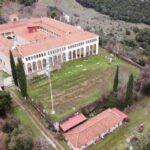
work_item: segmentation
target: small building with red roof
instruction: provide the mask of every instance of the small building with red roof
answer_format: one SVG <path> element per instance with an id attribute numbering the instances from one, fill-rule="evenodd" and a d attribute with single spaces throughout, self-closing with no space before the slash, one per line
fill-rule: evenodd
<path id="1" fill-rule="evenodd" d="M 71 149 L 78 150 L 83 149 L 94 143 L 99 140 L 102 139 L 108 134 L 112 132 L 117 128 L 122 125 L 123 122 L 128 119 L 128 116 L 116 108 L 111 109 L 109 108 L 99 114 L 91 119 L 76 127 L 65 133 L 64 132 L 64 136 L 67 142 Z"/>
<path id="2" fill-rule="evenodd" d="M 86 119 L 86 118 L 82 113 L 79 113 L 75 114 L 75 115 L 60 123 L 60 129 L 64 132 L 65 132 L 80 124 L 84 122 Z"/>

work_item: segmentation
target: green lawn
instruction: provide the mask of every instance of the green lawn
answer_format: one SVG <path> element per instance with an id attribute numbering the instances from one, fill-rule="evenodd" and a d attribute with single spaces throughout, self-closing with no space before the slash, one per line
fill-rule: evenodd
<path id="1" fill-rule="evenodd" d="M 82 60 L 76 60 L 65 63 L 62 68 L 59 72 L 54 72 L 51 74 L 54 99 L 54 106 L 56 111 L 56 115 L 52 116 L 54 120 L 58 120 L 62 117 L 69 114 L 73 112 L 79 108 L 97 100 L 103 94 L 107 92 L 112 89 L 113 79 L 117 64 L 120 66 L 120 78 L 121 84 L 126 84 L 129 74 L 133 73 L 136 78 L 139 74 L 139 70 L 135 67 L 119 59 L 114 58 L 111 64 L 106 57 L 112 57 L 106 51 L 102 51 L 100 55 L 90 57 L 86 59 Z M 37 80 L 37 81 L 29 84 L 28 91 L 30 96 L 34 98 L 35 101 L 40 101 L 50 115 L 51 107 L 49 90 L 49 86 L 47 78 Z"/>
<path id="2" fill-rule="evenodd" d="M 6 78 L 10 76 L 8 73 L 4 72 L 3 73 L 3 78 Z"/>
<path id="3" fill-rule="evenodd" d="M 140 125 L 140 124 L 144 123 L 144 132 L 148 132 L 146 131 L 150 130 L 150 116 L 149 118 L 150 110 L 150 97 L 142 100 L 135 105 L 132 110 L 128 115 L 130 120 L 130 122 L 123 126 L 119 128 L 115 131 L 106 137 L 103 141 L 99 141 L 96 145 L 91 145 L 93 146 L 89 147 L 89 150 L 124 150 L 125 148 L 125 139 L 129 136 L 139 134 L 137 133 L 137 129 Z"/>
<path id="4" fill-rule="evenodd" d="M 32 137 L 36 138 L 41 136 L 41 134 L 37 128 L 30 119 L 25 112 L 26 111 L 24 111 L 20 108 L 17 106 L 15 106 L 13 112 L 16 117 L 20 120 L 21 124 L 25 128 L 27 132 L 31 133 Z"/>

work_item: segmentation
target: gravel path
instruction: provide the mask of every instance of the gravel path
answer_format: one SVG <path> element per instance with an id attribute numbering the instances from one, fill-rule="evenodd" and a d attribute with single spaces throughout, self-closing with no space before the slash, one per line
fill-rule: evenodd
<path id="1" fill-rule="evenodd" d="M 65 150 L 54 138 L 48 130 L 48 128 L 47 130 L 44 126 L 39 120 L 26 105 L 25 106 L 19 98 L 18 98 L 14 92 L 10 90 L 11 96 L 13 97 L 13 101 L 24 111 L 25 111 L 26 114 L 37 128 L 45 138 L 48 141 L 49 145 L 49 149 L 52 150 Z"/>

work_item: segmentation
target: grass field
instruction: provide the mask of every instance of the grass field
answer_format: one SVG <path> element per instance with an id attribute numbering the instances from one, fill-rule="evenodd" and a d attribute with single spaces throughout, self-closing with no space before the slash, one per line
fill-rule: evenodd
<path id="1" fill-rule="evenodd" d="M 28 132 L 32 134 L 30 135 L 34 138 L 36 138 L 42 136 L 39 131 L 36 127 L 32 122 L 25 112 L 20 108 L 17 106 L 15 106 L 13 110 L 14 115 L 20 120 L 21 125 L 23 125 L 23 126 L 26 130 Z"/>
<path id="2" fill-rule="evenodd" d="M 6 78 L 10 76 L 8 73 L 4 72 L 3 73 L 3 78 Z"/>
<path id="3" fill-rule="evenodd" d="M 98 141 L 100 142 L 95 145 L 91 145 L 93 146 L 89 147 L 89 150 L 124 150 L 125 148 L 126 143 L 125 142 L 126 138 L 132 135 L 139 135 L 139 133 L 137 131 L 138 128 L 143 122 L 144 126 L 144 133 L 150 130 L 150 116 L 149 118 L 150 110 L 150 96 L 148 99 L 148 97 L 138 102 L 134 107 L 133 105 L 132 111 L 128 114 L 130 121 L 130 122 L 123 126 L 119 128 L 115 131 L 106 137 L 103 141 Z"/>
<path id="4" fill-rule="evenodd" d="M 102 95 L 112 89 L 113 82 L 115 70 L 117 65 L 121 66 L 120 67 L 120 84 L 126 84 L 129 74 L 133 73 L 136 78 L 139 74 L 139 70 L 135 67 L 115 57 L 113 61 L 111 64 L 106 57 L 110 57 L 110 54 L 103 50 L 100 55 L 90 57 L 86 59 L 82 60 L 77 60 L 65 63 L 62 69 L 58 72 L 54 72 L 51 74 L 54 99 L 54 106 L 57 114 L 52 116 L 54 120 L 60 120 L 64 116 L 69 114 L 73 112 L 79 108 L 97 100 Z M 51 109 L 50 97 L 49 90 L 49 86 L 47 78 L 37 80 L 37 81 L 29 84 L 28 91 L 30 96 L 34 98 L 35 101 L 40 101 L 43 105 L 47 112 L 50 113 Z"/>

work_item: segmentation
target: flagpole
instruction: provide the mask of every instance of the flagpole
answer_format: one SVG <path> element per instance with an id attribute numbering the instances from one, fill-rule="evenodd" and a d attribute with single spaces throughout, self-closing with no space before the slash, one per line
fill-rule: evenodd
<path id="1" fill-rule="evenodd" d="M 53 97 L 52 88 L 51 80 L 50 73 L 49 74 L 49 82 L 50 90 L 51 100 L 52 106 L 52 110 L 51 114 L 55 114 L 54 106 L 53 102 L 54 103 Z"/>
<path id="2" fill-rule="evenodd" d="M 49 87 L 50 91 L 51 101 L 52 109 L 51 114 L 55 114 L 54 105 L 53 95 L 52 91 L 52 87 L 51 78 L 50 71 L 50 67 L 51 66 L 47 65 L 47 69 L 46 69 L 49 82 Z"/>

